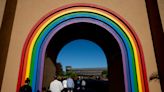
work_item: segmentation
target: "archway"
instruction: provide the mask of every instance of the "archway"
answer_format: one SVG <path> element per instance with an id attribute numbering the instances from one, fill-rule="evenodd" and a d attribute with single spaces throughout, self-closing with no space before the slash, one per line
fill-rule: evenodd
<path id="1" fill-rule="evenodd" d="M 64 45 L 74 40 L 79 39 L 86 39 L 91 41 L 95 43 L 101 47 L 106 56 L 108 65 L 108 70 L 110 75 L 109 78 L 110 82 L 109 89 L 115 91 L 125 90 L 124 85 L 123 67 L 122 61 L 121 50 L 120 51 L 119 45 L 113 36 L 105 29 L 95 24 L 84 22 L 80 22 L 72 24 L 66 26 L 56 33 L 51 39 L 48 45 L 47 50 L 47 56 L 51 58 L 54 63 L 55 63 L 58 54 Z M 119 85 L 119 89 L 117 88 Z M 111 28 L 110 30 L 112 30 Z"/>
<path id="2" fill-rule="evenodd" d="M 139 91 L 148 92 L 148 86 L 145 67 L 144 62 L 144 58 L 139 40 L 133 30 L 128 24 L 125 20 L 112 11 L 95 5 L 81 4 L 76 4 L 74 5 L 70 5 L 62 7 L 51 12 L 45 16 L 37 23 L 29 34 L 27 38 L 23 48 L 21 62 L 19 75 L 17 88 L 17 92 L 19 88 L 23 83 L 25 79 L 25 78 L 29 77 L 32 81 L 31 86 L 32 84 L 33 90 L 34 91 L 38 90 L 36 89 L 41 89 L 42 85 L 42 79 L 44 63 L 45 52 L 48 44 L 51 39 L 59 30 L 68 25 L 69 25 L 82 22 L 95 24 L 107 30 L 106 32 L 110 33 L 117 42 L 119 45 L 121 52 L 123 68 L 124 81 L 125 91 L 128 92 L 135 92 Z"/>

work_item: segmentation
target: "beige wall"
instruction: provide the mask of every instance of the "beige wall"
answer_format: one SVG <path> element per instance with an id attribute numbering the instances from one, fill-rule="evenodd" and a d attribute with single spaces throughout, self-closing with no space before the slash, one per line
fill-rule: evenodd
<path id="1" fill-rule="evenodd" d="M 53 62 L 50 58 L 46 57 L 45 60 L 44 67 L 43 80 L 43 85 L 41 85 L 47 89 L 48 87 L 49 89 L 50 83 L 51 82 L 55 79 L 52 77 L 54 77 L 56 70 L 55 66 Z"/>
<path id="2" fill-rule="evenodd" d="M 164 29 L 164 0 L 156 0 L 158 1 L 158 5 L 161 18 L 163 29 Z M 163 31 L 164 31 L 164 30 L 163 30 Z"/>
<path id="3" fill-rule="evenodd" d="M 0 27 L 1 29 L 1 25 L 2 21 L 5 8 L 6 0 L 0 0 Z"/>
<path id="4" fill-rule="evenodd" d="M 100 5 L 108 8 L 116 12 L 128 21 L 131 26 L 133 27 L 141 41 L 142 47 L 143 45 L 143 50 L 145 58 L 146 65 L 147 71 L 147 76 L 149 77 L 152 73 L 157 71 L 154 53 L 153 48 L 148 20 L 144 0 L 41 0 L 43 1 L 37 0 L 18 0 L 17 7 L 14 24 L 12 32 L 11 40 L 9 50 L 6 66 L 5 71 L 2 87 L 2 92 L 12 92 L 17 89 L 16 88 L 17 81 L 18 77 L 19 66 L 21 57 L 21 51 L 26 38 L 29 32 L 34 25 L 39 19 L 50 11 L 64 5 L 74 3 L 90 3 Z M 161 92 L 160 86 L 158 81 L 153 81 L 149 83 L 150 92 Z"/>

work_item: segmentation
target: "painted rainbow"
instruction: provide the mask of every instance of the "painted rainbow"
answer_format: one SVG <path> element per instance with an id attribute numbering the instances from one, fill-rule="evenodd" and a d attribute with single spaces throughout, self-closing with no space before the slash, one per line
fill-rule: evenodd
<path id="1" fill-rule="evenodd" d="M 80 22 L 84 22 L 93 23 L 100 26 L 104 28 L 115 37 L 121 49 L 123 66 L 125 90 L 125 92 L 149 92 L 146 71 L 144 58 L 141 45 L 139 40 L 136 34 L 132 28 L 124 19 L 114 12 L 110 10 L 96 5 L 86 4 L 70 4 L 72 5 L 67 5 L 63 7 L 61 7 L 52 11 L 39 20 L 35 26 L 33 27 L 26 40 L 22 51 L 18 81 L 17 86 L 17 92 L 19 92 L 19 90 L 20 86 L 24 84 L 24 81 L 28 76 L 31 80 L 31 84 L 33 92 L 35 92 L 39 89 L 40 91 L 42 88 L 43 73 L 44 65 L 44 61 L 46 49 L 48 44 L 51 39 L 55 34 L 57 32 L 64 27 L 71 24 Z"/>

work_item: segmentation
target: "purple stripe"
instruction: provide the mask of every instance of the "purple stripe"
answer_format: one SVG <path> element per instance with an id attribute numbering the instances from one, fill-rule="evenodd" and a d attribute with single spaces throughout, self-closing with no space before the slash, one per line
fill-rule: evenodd
<path id="1" fill-rule="evenodd" d="M 44 66 L 45 54 L 47 46 L 51 39 L 56 33 L 57 32 L 63 28 L 64 27 L 74 23 L 84 22 L 91 23 L 98 25 L 107 30 L 108 30 L 108 32 L 112 34 L 117 41 L 120 47 L 122 55 L 123 67 L 124 76 L 125 92 L 128 92 L 128 84 L 127 69 L 128 71 L 127 67 L 128 67 L 126 62 L 127 60 L 126 52 L 125 47 L 121 39 L 115 31 L 109 26 L 105 24 L 100 21 L 89 18 L 78 18 L 74 19 L 68 20 L 62 23 L 56 27 L 52 30 L 50 30 L 51 32 L 49 33 L 44 41 L 42 46 L 41 49 L 42 50 L 40 54 L 41 62 L 40 74 L 40 78 L 39 81 L 40 79 L 39 87 L 40 91 L 42 88 L 43 72 Z"/>

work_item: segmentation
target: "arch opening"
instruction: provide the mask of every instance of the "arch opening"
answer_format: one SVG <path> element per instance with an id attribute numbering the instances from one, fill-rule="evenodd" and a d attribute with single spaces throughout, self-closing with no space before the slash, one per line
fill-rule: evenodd
<path id="1" fill-rule="evenodd" d="M 124 80 L 123 70 L 122 59 L 121 51 L 119 46 L 117 42 L 114 37 L 103 28 L 97 25 L 90 23 L 80 22 L 82 23 L 77 23 L 69 25 L 63 28 L 54 35 L 50 41 L 48 46 L 47 49 L 47 56 L 51 58 L 54 63 L 55 64 L 58 53 L 59 53 L 63 46 L 74 40 L 79 39 L 84 39 L 89 40 L 95 43 L 101 47 L 106 56 L 107 61 L 108 69 L 110 75 L 108 78 L 109 81 L 110 79 L 110 85 L 106 85 L 110 91 L 125 91 Z M 119 86 L 120 88 L 118 89 L 117 87 Z"/>

